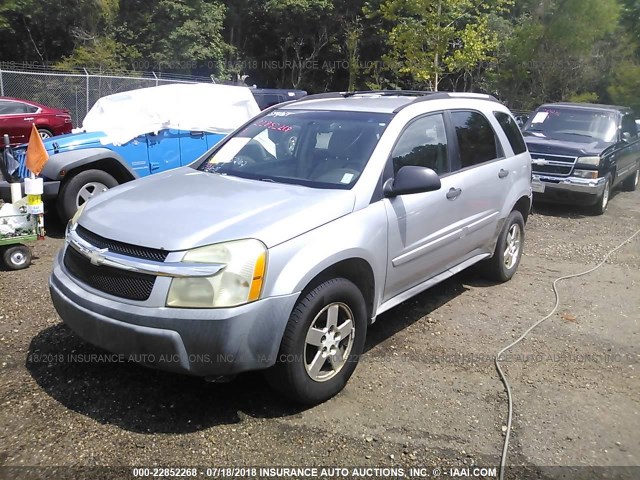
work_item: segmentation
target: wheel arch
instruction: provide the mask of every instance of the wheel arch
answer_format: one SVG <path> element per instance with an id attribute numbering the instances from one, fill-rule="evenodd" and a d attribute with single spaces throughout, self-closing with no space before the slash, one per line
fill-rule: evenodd
<path id="1" fill-rule="evenodd" d="M 128 168 L 114 158 L 103 158 L 90 163 L 86 163 L 73 167 L 71 170 L 67 171 L 63 177 L 61 177 L 63 182 L 67 181 L 82 172 L 90 170 L 98 170 L 103 171 L 114 177 L 118 182 L 120 184 L 130 181 L 136 178 Z"/>
<path id="2" fill-rule="evenodd" d="M 375 288 L 375 278 L 373 270 L 370 264 L 362 258 L 356 257 L 341 260 L 317 273 L 303 288 L 300 298 L 304 298 L 306 294 L 324 282 L 333 278 L 342 277 L 352 282 L 359 289 L 363 296 L 367 310 L 368 321 L 372 318 L 374 310 Z"/>
<path id="3" fill-rule="evenodd" d="M 52 154 L 44 167 L 42 174 L 47 178 L 54 180 L 58 180 L 63 182 L 83 171 L 93 169 L 103 170 L 113 176 L 120 184 L 130 180 L 137 178 L 138 176 L 121 156 L 111 150 L 104 148 L 92 148 L 84 149 L 74 150 Z"/>
<path id="4" fill-rule="evenodd" d="M 521 196 L 516 202 L 511 210 L 512 211 L 516 210 L 520 212 L 526 225 L 528 218 L 531 208 L 532 203 L 530 197 L 526 196 Z"/>

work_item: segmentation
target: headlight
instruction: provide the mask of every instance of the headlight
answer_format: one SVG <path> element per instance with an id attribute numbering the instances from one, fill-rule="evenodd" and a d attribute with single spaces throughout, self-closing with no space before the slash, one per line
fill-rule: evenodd
<path id="1" fill-rule="evenodd" d="M 166 303 L 167 307 L 198 308 L 231 307 L 255 301 L 260 297 L 266 265 L 266 247 L 258 240 L 249 239 L 229 242 L 202 247 L 187 252 L 182 259 L 182 262 L 197 263 L 221 264 L 225 266 L 215 275 L 208 277 L 173 278 L 169 290 Z"/>
<path id="2" fill-rule="evenodd" d="M 598 177 L 598 171 L 594 170 L 585 170 L 575 169 L 573 173 L 573 175 L 580 178 L 589 179 L 597 179 Z"/>
<path id="3" fill-rule="evenodd" d="M 584 157 L 578 157 L 576 163 L 582 165 L 587 165 L 596 166 L 600 165 L 601 157 L 597 156 L 586 156 Z"/>

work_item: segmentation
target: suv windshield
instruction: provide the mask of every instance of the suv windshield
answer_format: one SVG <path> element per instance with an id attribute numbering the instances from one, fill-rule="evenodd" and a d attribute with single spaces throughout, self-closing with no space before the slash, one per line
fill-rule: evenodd
<path id="1" fill-rule="evenodd" d="M 536 111 L 524 130 L 525 134 L 561 139 L 567 139 L 571 136 L 573 140 L 583 137 L 585 141 L 597 140 L 607 142 L 615 141 L 617 131 L 616 124 L 616 113 L 598 110 L 545 107 Z"/>
<path id="2" fill-rule="evenodd" d="M 364 169 L 378 141 L 391 118 L 391 114 L 336 111 L 275 110 L 265 116 L 259 118 L 231 138 L 198 168 L 202 171 L 268 181 L 297 184 L 318 188 L 333 188 L 348 189 L 353 186 Z"/>

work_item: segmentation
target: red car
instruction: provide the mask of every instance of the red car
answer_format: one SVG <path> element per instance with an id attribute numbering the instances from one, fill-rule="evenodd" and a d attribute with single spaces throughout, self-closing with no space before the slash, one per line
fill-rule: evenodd
<path id="1" fill-rule="evenodd" d="M 16 145 L 28 142 L 32 124 L 36 125 L 41 137 L 45 139 L 57 135 L 71 133 L 72 127 L 72 119 L 68 110 L 56 109 L 30 101 L 7 97 L 0 97 L 0 146 L 3 146 L 2 138 L 5 133 L 9 135 L 11 145 Z"/>

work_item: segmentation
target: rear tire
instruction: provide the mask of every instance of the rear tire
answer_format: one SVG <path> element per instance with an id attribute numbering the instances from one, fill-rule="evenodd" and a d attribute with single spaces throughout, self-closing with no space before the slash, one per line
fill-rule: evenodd
<path id="1" fill-rule="evenodd" d="M 52 132 L 50 130 L 43 128 L 37 128 L 37 130 L 42 140 L 43 139 L 44 140 L 50 138 L 54 136 Z"/>
<path id="2" fill-rule="evenodd" d="M 622 190 L 632 192 L 630 191 L 635 191 L 637 187 L 640 180 L 640 163 L 636 169 L 634 174 L 630 176 L 623 182 L 622 186 Z"/>
<path id="3" fill-rule="evenodd" d="M 112 175 L 100 170 L 87 170 L 79 173 L 66 181 L 63 185 L 57 200 L 58 210 L 60 219 L 64 224 L 74 215 L 78 208 L 91 198 L 100 194 L 109 189 L 118 185 L 118 181 Z"/>
<path id="4" fill-rule="evenodd" d="M 493 256 L 485 262 L 485 268 L 484 272 L 486 277 L 497 282 L 505 282 L 511 279 L 516 272 L 520 262 L 523 250 L 525 237 L 524 230 L 524 220 L 522 215 L 519 211 L 513 210 L 505 221 L 503 228 L 498 238 Z"/>
<path id="5" fill-rule="evenodd" d="M 367 325 L 367 316 L 364 298 L 357 286 L 343 278 L 334 278 L 319 285 L 298 301 L 291 315 L 285 331 L 275 366 L 265 372 L 266 379 L 272 387 L 286 397 L 300 403 L 312 405 L 326 401 L 341 391 L 354 371 L 364 347 Z"/>
<path id="6" fill-rule="evenodd" d="M 20 270 L 26 268 L 30 265 L 32 258 L 32 254 L 29 247 L 22 245 L 12 245 L 14 246 L 5 247 L 2 251 L 2 260 L 5 266 L 10 270 Z"/>

